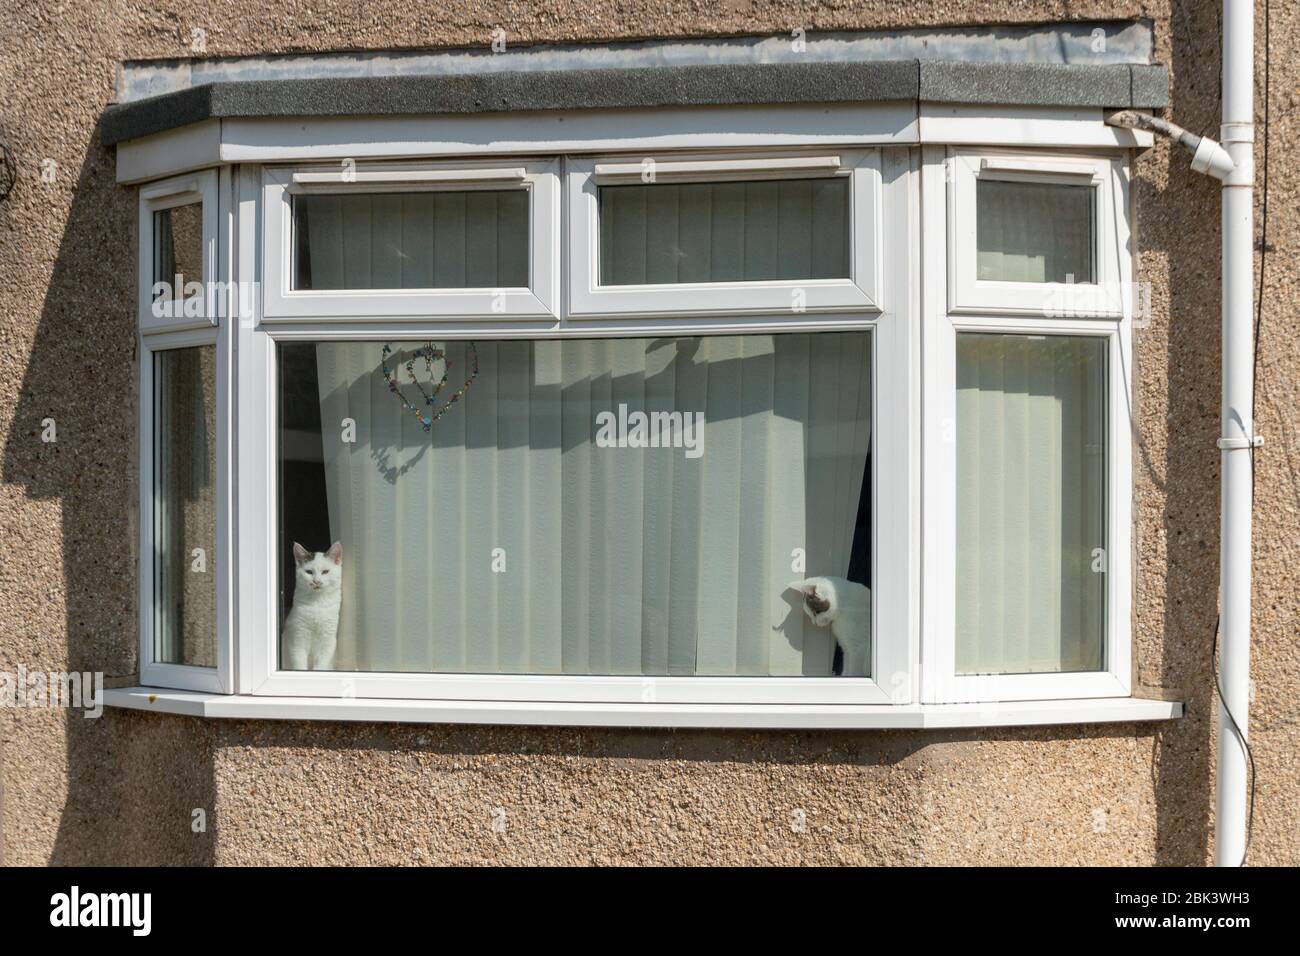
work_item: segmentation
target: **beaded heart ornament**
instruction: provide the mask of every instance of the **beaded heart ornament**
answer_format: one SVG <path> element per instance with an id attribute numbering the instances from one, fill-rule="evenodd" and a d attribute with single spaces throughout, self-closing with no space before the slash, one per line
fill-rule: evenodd
<path id="1" fill-rule="evenodd" d="M 404 409 L 413 414 L 426 432 L 466 393 L 479 373 L 477 349 L 474 342 L 470 340 L 469 345 L 472 366 L 469 378 L 439 406 L 435 401 L 446 385 L 452 364 L 444 349 L 436 348 L 431 341 L 414 351 L 405 365 L 411 382 L 420 393 L 425 406 L 433 410 L 426 416 L 422 407 L 411 403 L 401 391 L 396 370 L 389 367 L 389 358 L 393 350 L 390 342 L 383 346 L 381 364 L 389 389 L 398 399 Z M 424 359 L 425 368 L 432 381 L 433 364 L 440 360 L 445 364 L 440 379 L 430 392 L 426 392 L 415 373 L 415 364 L 420 358 Z"/>

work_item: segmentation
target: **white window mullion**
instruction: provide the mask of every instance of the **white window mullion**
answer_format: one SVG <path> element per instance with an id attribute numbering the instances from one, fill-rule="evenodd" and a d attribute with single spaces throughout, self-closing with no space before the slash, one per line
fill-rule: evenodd
<path id="1" fill-rule="evenodd" d="M 233 671 L 234 691 L 248 694 L 258 685 L 267 669 L 273 666 L 278 626 L 275 598 L 277 536 L 274 519 L 278 480 L 275 469 L 275 418 L 274 343 L 259 326 L 263 297 L 252 293 L 261 287 L 259 208 L 261 193 L 261 167 L 241 164 L 234 178 L 237 232 L 235 270 L 241 293 L 237 321 L 233 322 L 235 375 L 234 416 L 237 454 L 235 464 L 235 534 L 238 556 L 235 566 L 235 620 L 239 639 Z"/>
<path id="2" fill-rule="evenodd" d="M 923 512 L 922 527 L 922 678 L 921 699 L 923 703 L 943 703 L 953 699 L 952 679 L 955 674 L 955 489 L 956 457 L 955 332 L 947 314 L 947 239 L 950 195 L 947 185 L 944 146 L 923 146 L 921 170 L 921 214 L 922 280 L 921 289 L 922 363 Z"/>

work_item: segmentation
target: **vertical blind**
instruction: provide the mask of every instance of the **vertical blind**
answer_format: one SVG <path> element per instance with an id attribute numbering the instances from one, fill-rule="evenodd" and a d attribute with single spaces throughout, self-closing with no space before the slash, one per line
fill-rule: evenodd
<path id="1" fill-rule="evenodd" d="M 298 195 L 293 202 L 295 235 L 294 288 L 305 290 L 450 288 L 508 288 L 528 286 L 529 221 L 528 194 L 524 189 L 387 193 Z"/>
<path id="2" fill-rule="evenodd" d="M 836 278 L 849 278 L 849 183 L 845 177 L 819 179 L 713 183 L 600 186 L 600 283 L 610 285 Z"/>
<path id="3" fill-rule="evenodd" d="M 1091 186 L 1033 182 L 1002 181 L 982 178 L 976 184 L 977 279 L 984 280 L 1027 282 L 1094 283 L 1093 246 L 1094 190 Z"/>
<path id="4" fill-rule="evenodd" d="M 1105 518 L 1105 340 L 1097 338 L 960 333 L 957 348 L 957 671 L 967 674 L 1091 671 L 1103 668 L 1105 590 L 1104 577 Z"/>
<path id="5" fill-rule="evenodd" d="M 335 342 L 316 345 L 330 534 L 344 543 L 344 585 L 336 667 L 366 671 L 586 674 L 829 675 L 834 649 L 830 631 L 813 626 L 786 588 L 791 581 L 812 574 L 846 575 L 871 435 L 870 333 L 679 338 L 477 342 L 479 374 L 465 396 L 428 430 L 392 395 L 379 365 L 383 342 Z M 705 413 L 702 452 L 694 458 L 682 447 L 602 447 L 598 416 L 625 411 Z M 448 383 L 462 382 L 473 360 L 468 342 L 442 343 L 453 366 Z M 395 367 L 406 383 L 405 360 L 420 343 L 394 343 Z M 356 421 L 356 441 L 344 441 L 343 420 Z M 795 549 L 806 550 L 806 572 L 794 571 Z"/>

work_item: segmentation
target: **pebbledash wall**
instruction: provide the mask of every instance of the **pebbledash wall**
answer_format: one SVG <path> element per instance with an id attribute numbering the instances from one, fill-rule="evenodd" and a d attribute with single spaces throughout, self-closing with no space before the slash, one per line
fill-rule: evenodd
<path id="1" fill-rule="evenodd" d="M 1152 319 L 1136 332 L 1136 683 L 1140 693 L 1184 700 L 1187 716 L 1161 724 L 922 732 L 671 732 L 211 721 L 111 710 L 95 721 L 69 711 L 0 708 L 1 847 L 6 863 L 883 863 L 1205 864 L 1212 846 L 1214 733 L 1211 658 L 1217 599 L 1219 320 L 1218 186 L 1159 143 L 1136 161 L 1139 279 L 1152 285 Z M 0 12 L 0 125 L 18 161 L 18 183 L 0 206 L 0 669 L 103 670 L 114 685 L 135 683 L 135 191 L 115 184 L 113 151 L 99 144 L 96 128 L 123 60 L 313 51 L 486 46 L 499 25 L 511 44 L 850 30 L 1147 18 L 1172 84 L 1170 117 L 1190 129 L 1216 134 L 1220 69 L 1218 3 L 919 0 L 913 3 L 637 0 L 367 2 L 255 0 L 31 1 Z M 1300 513 L 1300 336 L 1297 332 L 1300 165 L 1286 161 L 1300 145 L 1295 66 L 1300 55 L 1300 6 L 1273 4 L 1269 247 L 1259 362 L 1257 506 L 1251 731 L 1258 772 L 1252 862 L 1300 863 L 1300 641 Z M 42 419 L 57 420 L 57 442 L 41 441 Z M 193 810 L 206 811 L 207 830 L 194 833 Z"/>

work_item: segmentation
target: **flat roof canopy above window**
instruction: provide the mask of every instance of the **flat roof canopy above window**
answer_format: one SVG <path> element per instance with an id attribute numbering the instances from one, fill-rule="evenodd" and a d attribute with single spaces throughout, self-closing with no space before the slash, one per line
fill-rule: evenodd
<path id="1" fill-rule="evenodd" d="M 213 119 L 285 117 L 435 115 L 603 109 L 641 109 L 658 107 L 911 102 L 1068 107 L 1159 108 L 1168 105 L 1168 77 L 1164 66 L 1135 64 L 1075 65 L 1071 64 L 950 62 L 912 59 L 869 63 L 772 63 L 500 72 L 449 76 L 414 75 L 213 82 L 108 108 L 102 120 L 101 137 L 106 146 Z"/>
<path id="2" fill-rule="evenodd" d="M 118 181 L 130 184 L 224 164 L 475 155 L 586 153 L 713 148 L 723 136 L 727 148 L 778 148 L 821 144 L 876 146 L 930 143 L 1068 148 L 1146 148 L 1151 134 L 1105 126 L 1106 110 L 1164 108 L 1168 103 L 1168 70 L 1152 61 L 1155 37 L 1142 20 L 1068 23 L 806 35 L 802 29 L 772 36 L 524 46 L 495 41 L 475 48 L 304 54 L 126 62 L 119 72 L 116 100 L 100 118 L 101 143 L 117 146 Z"/>

